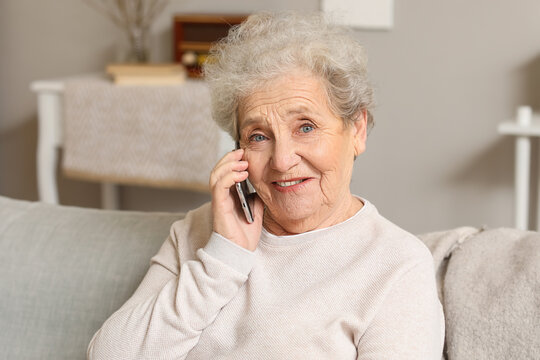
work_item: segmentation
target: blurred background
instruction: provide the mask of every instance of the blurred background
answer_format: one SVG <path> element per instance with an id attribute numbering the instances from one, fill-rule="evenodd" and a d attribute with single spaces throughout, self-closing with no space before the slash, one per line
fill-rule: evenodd
<path id="1" fill-rule="evenodd" d="M 540 107 L 540 4 L 537 0 L 507 1 L 488 1 L 394 0 L 394 27 L 389 30 L 355 30 L 356 35 L 367 51 L 371 76 L 376 92 L 375 126 L 369 135 L 367 152 L 357 159 L 351 187 L 353 192 L 372 201 L 382 214 L 402 227 L 414 233 L 441 230 L 464 225 L 497 227 L 514 225 L 514 139 L 497 134 L 497 124 L 513 117 L 519 104 Z M 126 40 L 123 33 L 105 17 L 80 0 L 1 0 L 0 5 L 0 195 L 21 199 L 38 200 L 36 167 L 37 121 L 36 95 L 29 87 L 32 81 L 100 71 L 118 58 L 118 50 Z M 320 0 L 172 0 L 155 21 L 150 32 L 150 60 L 156 62 L 172 62 L 172 19 L 175 14 L 192 13 L 250 13 L 262 10 L 304 9 L 315 10 L 320 8 Z M 183 211 L 196 207 L 210 199 L 207 193 L 126 185 L 120 187 L 121 208 L 127 210 L 160 211 Z M 100 208 L 100 187 L 97 183 L 68 179 L 57 169 L 60 204 Z"/>

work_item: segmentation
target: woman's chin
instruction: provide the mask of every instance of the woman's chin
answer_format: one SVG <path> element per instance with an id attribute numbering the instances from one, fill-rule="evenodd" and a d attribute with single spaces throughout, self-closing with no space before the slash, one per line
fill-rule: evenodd
<path id="1" fill-rule="evenodd" d="M 300 202 L 301 203 L 289 204 L 281 204 L 269 210 L 273 220 L 280 225 L 287 228 L 293 225 L 299 225 L 304 224 L 307 222 L 312 222 L 317 218 L 313 215 L 317 212 L 313 210 L 313 202 L 307 203 L 307 204 Z"/>

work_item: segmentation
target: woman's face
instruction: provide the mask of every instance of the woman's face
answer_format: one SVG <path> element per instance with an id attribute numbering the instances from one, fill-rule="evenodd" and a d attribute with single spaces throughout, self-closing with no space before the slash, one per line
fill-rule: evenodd
<path id="1" fill-rule="evenodd" d="M 266 207 L 265 216 L 265 227 L 273 232 L 288 233 L 298 233 L 329 226 L 346 219 L 346 213 L 354 200 L 349 189 L 353 165 L 353 157 L 365 151 L 366 129 L 366 115 L 363 111 L 354 125 L 348 126 L 330 110 L 321 80 L 306 73 L 293 75 L 284 75 L 273 80 L 243 100 L 239 108 L 239 130 L 241 147 L 245 149 L 244 159 L 248 161 L 249 178 Z M 275 228 L 282 228 L 277 231 L 270 230 L 269 226 Z"/>

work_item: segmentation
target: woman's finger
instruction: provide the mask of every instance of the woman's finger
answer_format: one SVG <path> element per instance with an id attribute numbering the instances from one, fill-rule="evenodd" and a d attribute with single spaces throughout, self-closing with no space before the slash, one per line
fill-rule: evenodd
<path id="1" fill-rule="evenodd" d="M 219 180 L 228 174 L 232 172 L 236 172 L 245 171 L 248 167 L 248 162 L 241 160 L 233 160 L 228 162 L 224 162 L 216 166 L 210 175 L 210 187 L 214 187 Z"/>
<path id="2" fill-rule="evenodd" d="M 236 161 L 241 160 L 244 154 L 244 150 L 242 149 L 237 149 L 232 151 L 225 154 L 216 164 L 214 168 L 219 167 L 221 164 L 232 161 Z"/>
<path id="3" fill-rule="evenodd" d="M 247 171 L 236 171 L 228 173 L 221 178 L 219 180 L 214 188 L 215 189 L 229 189 L 237 183 L 243 181 L 247 179 L 249 175 Z"/>
<path id="4" fill-rule="evenodd" d="M 247 170 L 248 166 L 248 162 L 244 160 L 232 160 L 234 161 L 225 162 L 215 167 L 212 171 L 211 176 L 213 176 L 217 179 L 228 173 L 232 171 L 243 171 Z"/>
<path id="5" fill-rule="evenodd" d="M 231 172 L 221 178 L 217 181 L 215 185 L 212 189 L 212 194 L 214 199 L 219 202 L 225 200 L 229 195 L 229 190 L 237 183 L 243 181 L 247 179 L 249 175 L 247 171 L 241 171 L 237 172 Z"/>

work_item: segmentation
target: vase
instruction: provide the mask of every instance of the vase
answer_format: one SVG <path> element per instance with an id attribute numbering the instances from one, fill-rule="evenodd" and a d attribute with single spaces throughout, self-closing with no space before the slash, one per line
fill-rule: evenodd
<path id="1" fill-rule="evenodd" d="M 148 62 L 149 58 L 148 44 L 147 39 L 148 41 L 148 32 L 146 28 L 136 27 L 132 27 L 127 30 L 127 34 L 129 41 L 129 48 L 125 56 L 125 62 L 143 63 Z"/>

